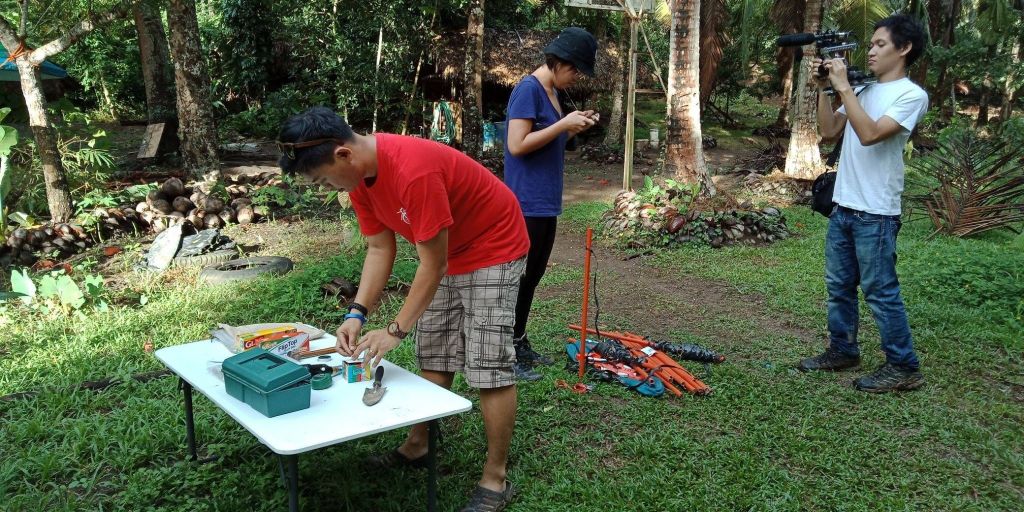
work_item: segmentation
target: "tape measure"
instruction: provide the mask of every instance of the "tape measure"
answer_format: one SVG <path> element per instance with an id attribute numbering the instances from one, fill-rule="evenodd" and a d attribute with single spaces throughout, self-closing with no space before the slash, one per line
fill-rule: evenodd
<path id="1" fill-rule="evenodd" d="M 317 390 L 323 390 L 328 388 L 332 386 L 333 380 L 331 373 L 320 373 L 312 377 L 311 382 L 312 389 Z"/>

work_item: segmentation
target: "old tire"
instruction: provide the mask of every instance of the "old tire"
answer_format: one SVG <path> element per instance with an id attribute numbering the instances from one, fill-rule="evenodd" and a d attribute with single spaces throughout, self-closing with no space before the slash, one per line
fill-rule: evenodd
<path id="1" fill-rule="evenodd" d="M 289 258 L 271 256 L 269 257 L 251 257 L 232 260 L 214 265 L 208 266 L 199 273 L 199 281 L 211 284 L 234 281 L 250 280 L 263 275 L 281 275 L 290 271 L 293 267 L 293 263 Z"/>
<path id="2" fill-rule="evenodd" d="M 232 248 L 231 250 L 219 250 L 204 254 L 193 256 L 179 257 L 175 257 L 172 262 L 172 266 L 180 267 L 207 266 L 227 262 L 238 257 L 238 252 Z"/>

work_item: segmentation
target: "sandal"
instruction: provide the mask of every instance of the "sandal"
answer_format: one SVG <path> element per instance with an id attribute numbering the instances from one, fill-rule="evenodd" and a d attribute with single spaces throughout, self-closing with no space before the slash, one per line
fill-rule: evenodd
<path id="1" fill-rule="evenodd" d="M 414 459 L 408 458 L 396 449 L 391 451 L 382 455 L 376 455 L 368 457 L 366 463 L 372 467 L 379 469 L 427 469 L 428 465 L 427 458 L 427 454 Z"/>
<path id="2" fill-rule="evenodd" d="M 504 492 L 493 491 L 477 485 L 472 494 L 468 503 L 460 512 L 500 512 L 506 508 L 511 502 L 515 496 L 516 490 L 510 481 L 506 481 Z"/>

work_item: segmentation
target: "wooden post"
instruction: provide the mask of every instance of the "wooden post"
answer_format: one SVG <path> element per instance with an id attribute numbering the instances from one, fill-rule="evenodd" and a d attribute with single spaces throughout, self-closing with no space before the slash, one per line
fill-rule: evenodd
<path id="1" fill-rule="evenodd" d="M 637 43 L 639 19 L 626 13 L 629 20 L 630 39 L 629 58 L 629 73 L 627 95 L 625 145 L 622 190 L 632 191 L 631 183 L 633 168 L 635 108 L 637 61 Z"/>

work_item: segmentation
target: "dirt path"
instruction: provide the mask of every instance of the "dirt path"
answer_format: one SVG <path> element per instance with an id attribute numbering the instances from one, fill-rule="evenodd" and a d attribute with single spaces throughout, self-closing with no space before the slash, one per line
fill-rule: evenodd
<path id="1" fill-rule="evenodd" d="M 737 343 L 737 331 L 747 326 L 772 336 L 783 336 L 813 342 L 816 337 L 814 332 L 798 327 L 792 318 L 768 307 L 764 298 L 757 294 L 743 293 L 727 282 L 683 275 L 668 268 L 659 268 L 648 263 L 645 257 L 627 259 L 625 254 L 602 244 L 596 252 L 600 299 L 603 313 L 629 317 L 637 330 L 654 338 L 666 337 L 673 331 L 687 332 L 701 338 L 714 341 L 716 348 L 727 350 Z M 594 176 L 568 176 L 566 182 L 565 203 L 599 200 L 611 201 L 621 185 L 621 166 L 606 166 L 594 169 Z M 559 231 L 550 261 L 551 266 L 583 267 L 584 235 L 570 230 L 564 222 L 559 224 Z M 553 286 L 538 290 L 538 299 L 564 298 L 577 301 L 580 291 L 575 287 Z M 747 349 L 734 351 L 750 357 L 761 356 Z M 602 180 L 608 180 L 609 185 L 601 185 Z"/>

